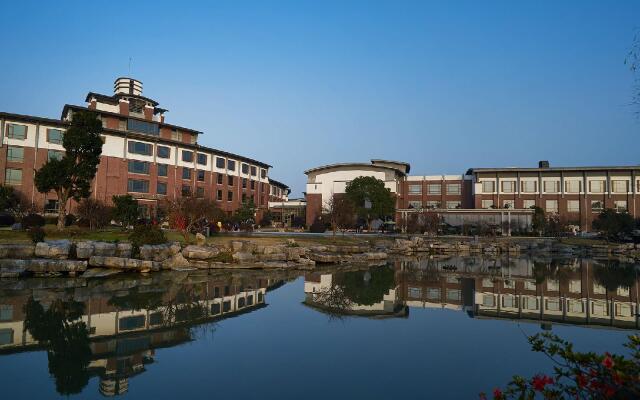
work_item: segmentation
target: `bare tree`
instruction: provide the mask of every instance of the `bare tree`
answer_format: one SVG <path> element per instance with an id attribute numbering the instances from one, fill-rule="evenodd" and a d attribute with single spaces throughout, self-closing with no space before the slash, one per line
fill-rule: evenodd
<path id="1" fill-rule="evenodd" d="M 160 206 L 167 216 L 171 227 L 180 230 L 186 242 L 188 242 L 189 234 L 198 232 L 203 233 L 208 224 L 224 219 L 224 212 L 212 201 L 204 198 L 186 197 L 179 197 L 174 200 L 167 199 Z"/>
<path id="2" fill-rule="evenodd" d="M 355 208 L 350 200 L 346 197 L 333 194 L 326 203 L 325 212 L 331 225 L 334 237 L 336 235 L 336 231 L 353 225 L 355 218 Z"/>

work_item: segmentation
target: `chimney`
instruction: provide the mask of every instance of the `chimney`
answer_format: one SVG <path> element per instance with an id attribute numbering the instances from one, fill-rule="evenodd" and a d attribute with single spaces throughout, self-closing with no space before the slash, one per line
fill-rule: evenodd
<path id="1" fill-rule="evenodd" d="M 543 168 L 550 168 L 550 164 L 549 161 L 543 160 L 544 161 L 539 161 L 538 166 L 538 167 L 542 169 Z"/>

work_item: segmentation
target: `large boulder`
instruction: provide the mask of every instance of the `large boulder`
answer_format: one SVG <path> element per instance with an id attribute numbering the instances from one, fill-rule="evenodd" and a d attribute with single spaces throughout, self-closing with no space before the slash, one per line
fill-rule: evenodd
<path id="1" fill-rule="evenodd" d="M 179 269 L 186 268 L 190 267 L 190 262 L 180 253 L 178 253 L 167 259 L 162 262 L 162 269 Z"/>
<path id="2" fill-rule="evenodd" d="M 92 256 L 89 260 L 89 265 L 93 267 L 99 267 L 112 268 L 126 270 L 132 270 L 142 272 L 156 271 L 160 269 L 160 264 L 152 261 L 120 257 Z"/>
<path id="3" fill-rule="evenodd" d="M 116 252 L 117 246 L 115 243 L 101 242 L 94 242 L 94 255 L 98 256 L 111 257 L 116 257 Z"/>
<path id="4" fill-rule="evenodd" d="M 182 251 L 183 256 L 188 259 L 205 260 L 213 258 L 219 254 L 219 249 L 209 246 L 204 246 L 190 245 L 185 247 Z"/>
<path id="5" fill-rule="evenodd" d="M 81 259 L 89 259 L 93 254 L 94 256 L 94 242 L 92 241 L 81 241 L 76 244 L 76 258 Z"/>
<path id="6" fill-rule="evenodd" d="M 233 255 L 233 259 L 235 262 L 242 263 L 247 263 L 255 261 L 255 257 L 252 253 L 248 252 L 240 251 L 242 252 L 235 252 Z"/>
<path id="7" fill-rule="evenodd" d="M 127 242 L 122 242 L 117 244 L 116 249 L 116 255 L 119 257 L 130 258 L 132 254 L 133 247 L 131 243 Z"/>
<path id="8" fill-rule="evenodd" d="M 0 244 L 0 258 L 30 258 L 34 256 L 35 252 L 35 246 L 31 244 Z"/>
<path id="9" fill-rule="evenodd" d="M 71 249 L 72 243 L 70 240 L 65 239 L 59 240 L 40 242 L 36 244 L 35 251 L 36 256 L 45 258 L 64 259 L 68 258 Z"/>
<path id="10" fill-rule="evenodd" d="M 181 248 L 180 244 L 177 242 L 169 243 L 153 245 L 145 245 L 141 246 L 140 251 L 140 258 L 147 260 L 158 261 L 160 262 L 166 260 L 180 252 Z"/>
<path id="11" fill-rule="evenodd" d="M 199 246 L 204 246 L 206 243 L 206 238 L 202 233 L 198 232 L 195 236 L 196 240 L 196 244 Z"/>

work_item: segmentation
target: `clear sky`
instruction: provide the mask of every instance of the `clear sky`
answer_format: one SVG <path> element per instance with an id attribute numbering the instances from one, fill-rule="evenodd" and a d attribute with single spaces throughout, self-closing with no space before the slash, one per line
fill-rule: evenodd
<path id="1" fill-rule="evenodd" d="M 134 58 L 130 75 L 144 82 L 144 94 L 168 109 L 167 122 L 204 131 L 199 143 L 272 163 L 271 177 L 288 183 L 297 197 L 304 189 L 305 169 L 324 164 L 380 158 L 408 161 L 414 174 L 464 173 L 468 167 L 533 166 L 542 158 L 557 166 L 617 164 L 639 164 L 640 120 L 631 104 L 634 77 L 623 62 L 640 25 L 640 1 L 534 1 L 528 2 L 440 1 L 259 1 L 166 2 L 162 1 L 3 2 L 0 14 L 0 111 L 58 118 L 64 103 L 82 104 L 88 91 L 111 94 L 114 78 L 128 74 L 129 57 Z"/>

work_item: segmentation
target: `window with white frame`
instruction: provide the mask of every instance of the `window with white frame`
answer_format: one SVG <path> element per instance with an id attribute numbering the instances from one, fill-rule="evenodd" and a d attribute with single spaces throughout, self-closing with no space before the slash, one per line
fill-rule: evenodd
<path id="1" fill-rule="evenodd" d="M 524 209 L 528 209 L 534 207 L 535 205 L 535 200 L 534 200 L 527 199 L 523 200 L 523 207 Z"/>
<path id="2" fill-rule="evenodd" d="M 482 200 L 481 205 L 483 209 L 488 209 L 493 208 L 494 204 L 493 200 Z"/>
<path id="3" fill-rule="evenodd" d="M 560 183 L 559 181 L 544 181 L 544 192 L 547 193 L 559 193 Z"/>
<path id="4" fill-rule="evenodd" d="M 503 200 L 503 208 L 508 209 L 514 209 L 515 207 L 515 200 Z"/>
<path id="5" fill-rule="evenodd" d="M 589 183 L 589 191 L 592 193 L 604 193 L 605 191 L 605 181 L 603 180 L 591 180 Z"/>
<path id="6" fill-rule="evenodd" d="M 21 185 L 22 181 L 22 169 L 8 168 L 5 171 L 5 183 L 9 185 Z"/>
<path id="7" fill-rule="evenodd" d="M 546 305 L 546 309 L 550 311 L 560 311 L 561 309 L 561 303 L 559 298 L 555 298 L 551 297 L 552 298 L 547 298 L 545 299 Z"/>
<path id="8" fill-rule="evenodd" d="M 574 294 L 581 293 L 582 291 L 582 289 L 581 280 L 578 279 L 574 279 L 569 281 L 569 292 Z"/>
<path id="9" fill-rule="evenodd" d="M 559 289 L 559 281 L 555 279 L 550 279 L 546 281 L 547 287 L 547 291 L 558 291 Z"/>
<path id="10" fill-rule="evenodd" d="M 428 184 L 427 187 L 427 193 L 430 195 L 440 195 L 441 193 L 441 184 Z"/>
<path id="11" fill-rule="evenodd" d="M 581 190 L 581 181 L 575 180 L 566 180 L 565 183 L 565 192 L 568 193 L 579 193 Z"/>
<path id="12" fill-rule="evenodd" d="M 579 200 L 568 200 L 567 203 L 567 212 L 579 212 L 580 210 L 580 204 Z"/>
<path id="13" fill-rule="evenodd" d="M 24 159 L 24 149 L 23 147 L 15 146 L 8 146 L 7 149 L 7 161 L 12 162 L 22 162 Z"/>
<path id="14" fill-rule="evenodd" d="M 594 212 L 601 212 L 604 208 L 604 206 L 603 201 L 598 200 L 594 200 L 592 201 L 591 202 L 591 210 Z"/>
<path id="15" fill-rule="evenodd" d="M 409 201 L 409 208 L 415 209 L 419 209 L 422 208 L 422 202 L 420 201 Z"/>
<path id="16" fill-rule="evenodd" d="M 546 200 L 545 205 L 545 211 L 549 213 L 557 213 L 558 211 L 558 201 L 556 200 Z"/>
<path id="17" fill-rule="evenodd" d="M 426 204 L 426 208 L 431 209 L 437 209 L 441 207 L 441 203 L 438 201 L 427 201 Z"/>
<path id="18" fill-rule="evenodd" d="M 614 201 L 614 208 L 615 208 L 617 212 L 625 212 L 628 210 L 627 205 L 627 201 L 625 200 L 616 200 L 618 201 Z"/>
<path id="19" fill-rule="evenodd" d="M 485 193 L 491 193 L 495 192 L 495 182 L 493 181 L 483 181 L 482 184 L 482 192 Z"/>
<path id="20" fill-rule="evenodd" d="M 8 123 L 7 126 L 7 138 L 24 140 L 27 136 L 27 127 L 26 125 L 22 125 L 10 123 Z"/>
<path id="21" fill-rule="evenodd" d="M 613 193 L 627 193 L 628 191 L 628 181 L 624 180 L 614 180 L 613 179 L 612 184 Z"/>
<path id="22" fill-rule="evenodd" d="M 63 141 L 63 131 L 59 129 L 48 128 L 46 133 L 47 141 L 48 142 L 50 143 L 62 145 Z"/>
<path id="23" fill-rule="evenodd" d="M 446 190 L 448 195 L 460 195 L 461 193 L 461 184 L 457 183 L 453 184 L 447 184 L 446 186 Z"/>
<path id="24" fill-rule="evenodd" d="M 536 181 L 527 180 L 525 181 L 521 181 L 521 192 L 524 193 L 536 193 L 537 183 Z"/>
<path id="25" fill-rule="evenodd" d="M 449 209 L 457 209 L 461 208 L 461 202 L 459 201 L 447 201 L 446 204 L 446 208 Z"/>
<path id="26" fill-rule="evenodd" d="M 526 290 L 535 291 L 537 288 L 536 282 L 534 281 L 524 281 L 524 289 Z"/>
<path id="27" fill-rule="evenodd" d="M 409 194 L 421 194 L 422 192 L 422 185 L 416 184 L 411 184 L 413 185 L 409 185 Z"/>
<path id="28" fill-rule="evenodd" d="M 64 153 L 63 151 L 53 150 L 48 150 L 47 153 L 47 160 L 49 161 L 54 159 L 59 160 L 63 159 Z"/>
<path id="29" fill-rule="evenodd" d="M 502 181 L 501 184 L 503 193 L 515 193 L 516 186 L 516 182 L 514 181 Z"/>

